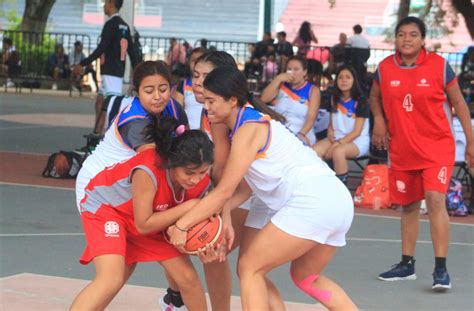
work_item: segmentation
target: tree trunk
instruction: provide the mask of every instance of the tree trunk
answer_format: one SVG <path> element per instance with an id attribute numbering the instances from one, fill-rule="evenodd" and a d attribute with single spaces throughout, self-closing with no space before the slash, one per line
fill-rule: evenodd
<path id="1" fill-rule="evenodd" d="M 460 13 L 461 13 L 464 18 L 466 25 L 467 28 L 471 37 L 471 39 L 474 39 L 474 4 L 470 1 L 472 0 L 452 0 L 452 3 L 455 9 Z"/>
<path id="2" fill-rule="evenodd" d="M 401 21 L 401 20 L 409 15 L 410 9 L 410 0 L 401 0 L 400 2 L 397 19 L 397 23 Z"/>
<path id="3" fill-rule="evenodd" d="M 51 9 L 54 4 L 56 0 L 26 0 L 24 13 L 20 28 L 21 31 L 25 31 L 44 32 L 46 27 L 47 22 Z"/>

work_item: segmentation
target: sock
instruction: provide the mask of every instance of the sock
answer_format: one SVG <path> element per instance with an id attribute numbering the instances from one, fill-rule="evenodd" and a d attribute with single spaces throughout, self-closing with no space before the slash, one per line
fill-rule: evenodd
<path id="1" fill-rule="evenodd" d="M 345 174 L 340 174 L 335 176 L 340 179 L 345 185 L 347 185 L 348 175 L 348 173 L 343 173 Z"/>
<path id="2" fill-rule="evenodd" d="M 414 256 L 402 255 L 402 259 L 401 263 L 404 265 L 413 264 L 415 261 L 413 257 Z"/>
<path id="3" fill-rule="evenodd" d="M 435 257 L 435 269 L 446 269 L 446 257 Z"/>
<path id="4" fill-rule="evenodd" d="M 184 305 L 181 295 L 179 291 L 175 291 L 168 287 L 167 292 L 169 295 L 172 305 L 179 308 L 180 307 Z M 167 303 L 170 303 L 168 302 L 164 301 Z"/>

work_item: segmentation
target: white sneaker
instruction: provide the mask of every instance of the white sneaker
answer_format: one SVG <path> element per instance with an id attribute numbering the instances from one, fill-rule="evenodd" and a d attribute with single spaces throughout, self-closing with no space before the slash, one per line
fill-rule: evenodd
<path id="1" fill-rule="evenodd" d="M 162 311 L 188 311 L 187 307 L 184 305 L 180 307 L 178 307 L 174 306 L 171 302 L 168 304 L 164 301 L 164 297 L 161 297 L 159 300 L 159 306 L 161 310 Z"/>

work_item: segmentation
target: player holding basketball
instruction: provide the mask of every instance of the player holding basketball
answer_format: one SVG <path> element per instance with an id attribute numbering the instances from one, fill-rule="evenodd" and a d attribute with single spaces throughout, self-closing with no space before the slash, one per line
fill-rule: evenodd
<path id="1" fill-rule="evenodd" d="M 97 47 L 90 55 L 79 63 L 74 69 L 76 73 L 81 73 L 84 67 L 89 65 L 99 57 L 101 60 L 101 76 L 102 86 L 96 99 L 95 110 L 96 116 L 94 134 L 102 135 L 105 120 L 104 105 L 104 98 L 113 95 L 122 95 L 122 90 L 123 78 L 125 70 L 126 53 L 128 53 L 133 69 L 138 63 L 138 56 L 134 48 L 130 30 L 128 25 L 121 17 L 119 12 L 123 4 L 123 0 L 106 0 L 104 4 L 104 14 L 108 17 L 103 27 L 101 34 L 100 41 Z"/>
<path id="2" fill-rule="evenodd" d="M 291 262 L 291 275 L 295 283 L 300 289 L 332 310 L 355 310 L 356 306 L 342 289 L 329 279 L 320 275 L 336 252 L 336 248 L 345 245 L 345 237 L 353 218 L 352 198 L 346 187 L 317 155 L 281 123 L 256 110 L 247 103 L 247 82 L 241 71 L 231 67 L 222 67 L 213 70 L 206 78 L 204 84 L 205 108 L 211 123 L 224 125 L 230 133 L 231 151 L 219 184 L 191 210 L 179 219 L 174 226 L 168 229 L 172 243 L 182 250 L 186 237 L 185 230 L 224 207 L 236 207 L 249 198 L 252 192 L 268 206 L 257 209 L 252 206 L 248 218 L 255 224 L 260 223 L 261 230 L 256 229 L 242 241 L 238 267 L 240 279 L 243 310 L 269 310 L 269 297 L 278 297 L 275 288 L 267 286 L 266 273 L 287 262 Z M 261 250 L 279 250 L 274 252 Z"/>
<path id="3" fill-rule="evenodd" d="M 370 96 L 370 104 L 374 117 L 373 144 L 379 148 L 388 148 L 390 160 L 390 193 L 393 203 L 403 205 L 401 217 L 402 261 L 390 270 L 379 275 L 379 279 L 388 281 L 408 279 L 416 279 L 414 255 L 419 226 L 419 210 L 421 200 L 426 199 L 435 258 L 432 289 L 437 290 L 445 290 L 451 288 L 451 281 L 446 267 L 449 239 L 449 219 L 445 204 L 445 194 L 448 188 L 455 160 L 455 141 L 452 128 L 452 109 L 453 107 L 460 121 L 466 136 L 466 161 L 471 168 L 474 163 L 474 148 L 469 111 L 460 91 L 455 75 L 445 59 L 435 53 L 427 52 L 424 47 L 426 29 L 423 21 L 415 17 L 407 17 L 399 22 L 395 31 L 395 38 L 396 53 L 384 59 L 378 66 Z"/>
<path id="4" fill-rule="evenodd" d="M 208 262 L 215 258 L 214 249 L 209 249 L 210 253 L 206 253 L 207 257 L 201 257 L 201 260 L 206 263 L 203 267 L 205 273 L 212 309 L 222 311 L 230 310 L 230 302 L 232 287 L 232 277 L 230 268 L 227 261 L 220 262 L 216 261 Z M 193 72 L 192 87 L 196 102 L 203 107 L 204 101 L 203 91 L 204 93 L 203 83 L 206 76 L 214 69 L 224 66 L 238 67 L 232 55 L 222 51 L 210 51 L 200 56 L 196 61 Z M 212 175 L 215 182 L 219 182 L 229 151 L 229 140 L 226 128 L 220 125 L 211 125 L 203 108 L 201 108 L 201 114 L 200 127 L 203 132 L 207 133 L 214 143 L 215 149 L 215 161 L 212 170 Z M 244 207 L 232 210 L 232 217 L 230 220 L 230 214 L 223 215 L 224 223 L 226 228 L 230 228 L 231 231 L 227 230 L 226 236 L 233 240 L 232 247 L 235 248 L 240 244 L 241 230 L 247 217 L 248 208 Z M 160 305 L 163 311 L 175 310 L 184 311 L 186 310 L 181 300 L 180 295 L 172 281 L 170 279 L 170 288 L 167 289 L 167 293 L 164 297 L 160 299 Z M 225 240 L 222 247 L 227 248 Z M 227 226 L 228 223 L 232 223 L 232 226 Z"/>
<path id="5" fill-rule="evenodd" d="M 207 310 L 204 292 L 197 274 L 190 260 L 165 241 L 161 232 L 194 206 L 198 200 L 191 200 L 201 197 L 210 187 L 209 169 L 213 162 L 213 146 L 207 135 L 199 131 L 185 131 L 185 127 L 169 116 L 156 120 L 145 129 L 147 136 L 156 147 L 147 149 L 128 160 L 104 169 L 89 182 L 86 188 L 86 194 L 80 203 L 87 246 L 80 260 L 83 265 L 93 261 L 96 269 L 96 276 L 92 282 L 80 292 L 74 301 L 71 310 L 103 310 L 127 281 L 138 262 L 158 261 L 178 285 L 189 310 Z"/>

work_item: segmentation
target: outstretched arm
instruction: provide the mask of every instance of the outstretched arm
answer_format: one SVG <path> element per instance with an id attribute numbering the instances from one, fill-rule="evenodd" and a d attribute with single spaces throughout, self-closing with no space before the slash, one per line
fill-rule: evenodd
<path id="1" fill-rule="evenodd" d="M 222 178 L 215 189 L 211 190 L 207 196 L 202 199 L 200 203 L 179 219 L 174 227 L 170 227 L 168 231 L 172 243 L 181 250 L 184 245 L 186 237 L 186 232 L 182 232 L 195 224 L 221 211 L 224 205 L 232 196 L 251 164 L 255 159 L 259 149 L 265 144 L 267 138 L 268 132 L 267 124 L 250 123 L 241 127 L 234 137 L 231 148 L 229 158 L 225 167 Z"/>

